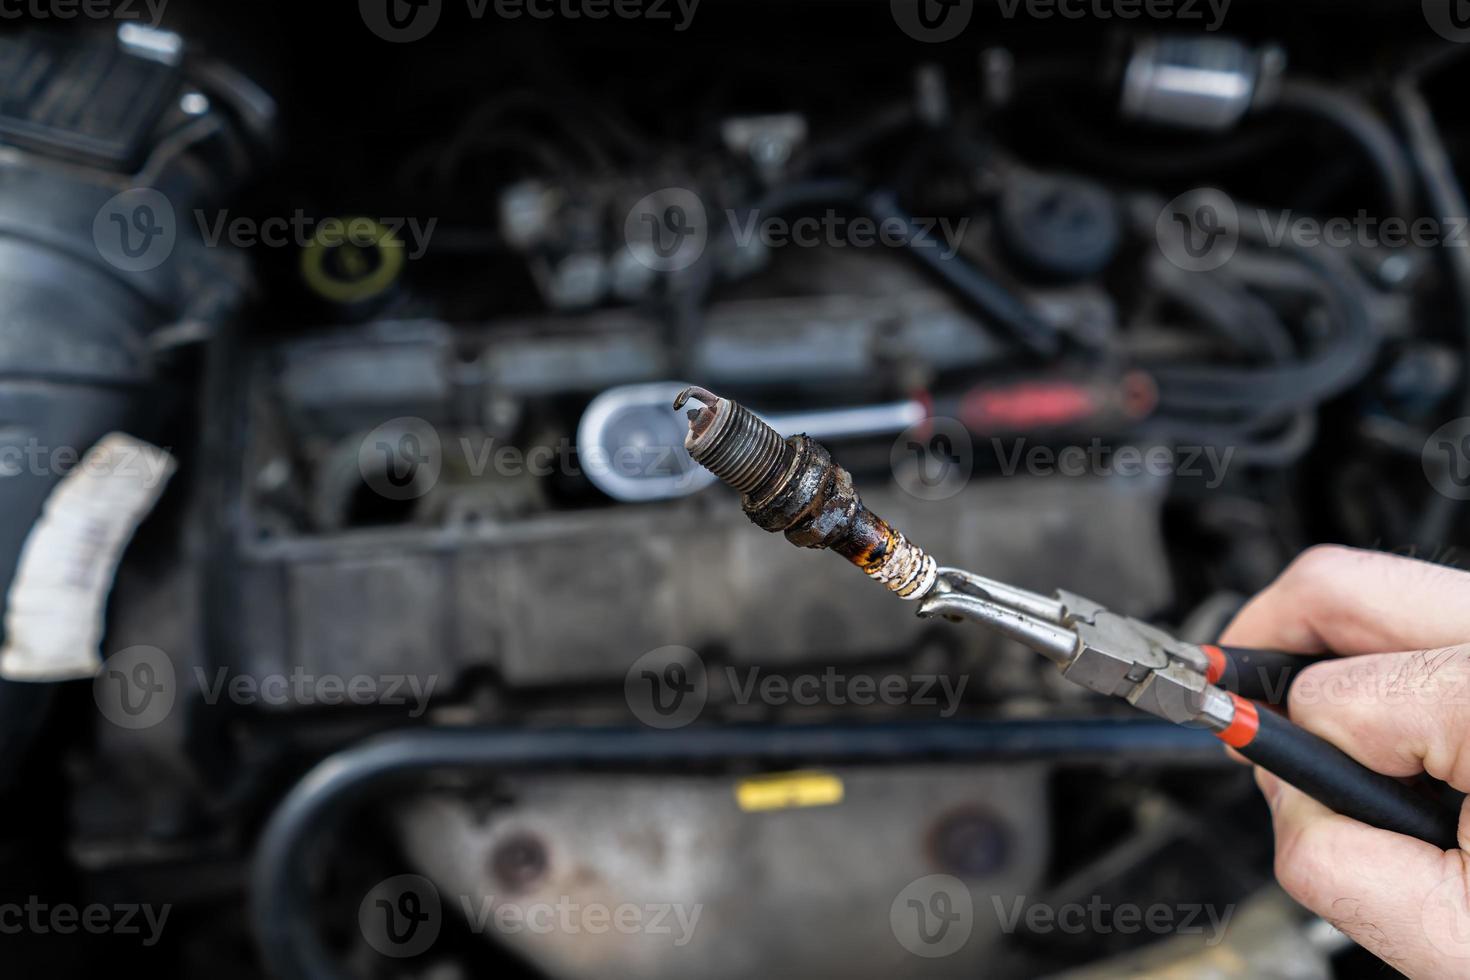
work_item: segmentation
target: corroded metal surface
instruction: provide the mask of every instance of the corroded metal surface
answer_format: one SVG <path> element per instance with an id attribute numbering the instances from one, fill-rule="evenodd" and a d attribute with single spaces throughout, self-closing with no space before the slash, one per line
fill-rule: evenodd
<path id="1" fill-rule="evenodd" d="M 784 533 L 788 540 L 800 547 L 829 549 L 843 556 L 876 581 L 904 599 L 917 599 L 928 593 L 937 578 L 934 559 L 862 503 L 848 472 L 835 462 L 824 447 L 802 434 L 786 439 L 743 406 L 694 386 L 681 392 L 673 405 L 678 410 L 692 397 L 704 406 L 689 411 L 690 427 L 685 444 L 692 457 L 742 494 L 742 507 L 754 523 L 768 531 Z"/>

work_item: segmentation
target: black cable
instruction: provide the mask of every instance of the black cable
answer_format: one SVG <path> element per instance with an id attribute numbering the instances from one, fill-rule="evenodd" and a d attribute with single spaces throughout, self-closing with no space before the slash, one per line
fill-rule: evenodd
<path id="1" fill-rule="evenodd" d="M 1287 363 L 1296 355 L 1293 339 L 1271 305 L 1246 288 L 1260 278 L 1261 264 L 1240 259 L 1210 276 L 1184 270 L 1160 257 L 1146 267 L 1148 283 L 1233 343 L 1274 363 Z M 1251 406 L 1255 417 L 1227 425 L 1203 422 L 1197 417 L 1171 415 L 1170 407 L 1164 403 L 1146 427 L 1176 445 L 1191 444 L 1228 447 L 1232 463 L 1271 468 L 1284 468 L 1298 462 L 1312 447 L 1318 427 L 1315 413 L 1307 409 L 1285 417 L 1277 413 L 1261 413 L 1258 406 Z"/>
<path id="2" fill-rule="evenodd" d="M 1406 132 L 1409 146 L 1431 207 L 1440 220 L 1470 215 L 1470 208 L 1439 134 L 1427 102 L 1413 82 L 1406 80 L 1395 86 L 1393 96 Z M 1445 246 L 1441 250 L 1448 268 L 1458 311 L 1465 358 L 1461 365 L 1461 414 L 1470 416 L 1470 250 Z M 1441 493 L 1430 498 L 1416 530 L 1418 544 L 1433 547 L 1444 541 L 1451 531 L 1459 502 Z"/>
<path id="3" fill-rule="evenodd" d="M 1155 416 L 1147 427 L 1149 431 L 1162 432 L 1164 440 L 1177 445 L 1226 447 L 1230 453 L 1229 463 L 1279 469 L 1295 464 L 1310 450 L 1315 441 L 1317 430 L 1316 413 L 1302 410 L 1284 420 L 1274 419 L 1236 426 L 1214 425 L 1164 414 Z M 1280 433 L 1263 436 L 1261 431 L 1281 427 Z"/>
<path id="4" fill-rule="evenodd" d="M 933 271 L 967 299 L 983 316 L 999 325 L 1030 353 L 1045 358 L 1056 356 L 1061 346 L 1061 338 L 1056 328 L 1033 312 L 1015 295 L 955 253 L 946 253 L 901 207 L 892 192 L 880 190 L 866 195 L 862 201 L 863 208 L 879 225 L 891 221 L 903 222 L 908 231 L 904 239 L 907 252 Z"/>
<path id="5" fill-rule="evenodd" d="M 1287 362 L 1295 355 L 1295 347 L 1289 332 L 1272 307 L 1223 274 L 1207 275 L 1183 269 L 1159 255 L 1146 265 L 1145 274 L 1148 284 L 1245 352 L 1273 362 Z"/>
<path id="6" fill-rule="evenodd" d="M 1053 128 L 1053 139 L 1112 173 L 1126 175 L 1132 179 L 1163 179 L 1194 171 L 1207 170 L 1221 171 L 1240 165 L 1296 133 L 1290 125 L 1266 116 L 1224 139 L 1199 135 L 1193 144 L 1140 149 L 1110 144 L 1089 129 L 1087 122 L 1069 109 L 1073 100 L 1051 100 L 1054 110 L 1039 114 L 1041 118 L 1063 118 L 1066 124 Z M 1332 125 L 1358 145 L 1381 185 L 1392 216 L 1406 216 L 1412 213 L 1414 198 L 1414 170 L 1393 130 L 1368 103 L 1339 89 L 1310 81 L 1290 79 L 1283 81 L 1276 106 L 1298 114 L 1308 115 Z"/>
<path id="7" fill-rule="evenodd" d="M 1338 331 L 1319 345 L 1326 350 L 1314 360 L 1288 365 L 1253 368 L 1183 367 L 1161 366 L 1151 370 L 1160 388 L 1160 403 L 1168 408 L 1213 411 L 1244 409 L 1261 414 L 1282 414 L 1321 403 L 1359 381 L 1371 367 L 1377 351 L 1377 338 L 1363 300 L 1342 269 L 1335 268 L 1337 257 L 1320 257 L 1298 248 L 1296 255 L 1302 276 L 1296 277 L 1298 286 L 1318 294 Z"/>
<path id="8" fill-rule="evenodd" d="M 1316 117 L 1332 124 L 1356 143 L 1379 177 L 1392 215 L 1402 217 L 1412 215 L 1415 196 L 1414 171 L 1402 145 L 1387 124 L 1369 104 L 1338 88 L 1299 79 L 1287 79 L 1282 84 L 1277 103 L 1279 107 Z"/>

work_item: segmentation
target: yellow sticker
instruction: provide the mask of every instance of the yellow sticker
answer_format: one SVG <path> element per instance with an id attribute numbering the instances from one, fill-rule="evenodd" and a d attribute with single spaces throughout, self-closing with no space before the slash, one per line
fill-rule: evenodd
<path id="1" fill-rule="evenodd" d="M 791 808 L 835 805 L 843 800 L 844 788 L 841 779 L 834 774 L 810 771 L 793 772 L 765 775 L 743 779 L 736 785 L 736 801 L 741 810 L 748 812 L 766 811 Z"/>

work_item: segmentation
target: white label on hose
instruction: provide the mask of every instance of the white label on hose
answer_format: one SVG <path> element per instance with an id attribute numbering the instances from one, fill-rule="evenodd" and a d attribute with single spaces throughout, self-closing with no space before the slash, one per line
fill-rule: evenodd
<path id="1" fill-rule="evenodd" d="M 177 466 L 170 453 L 121 433 L 112 433 L 101 439 L 53 489 L 23 546 L 4 612 L 5 643 L 0 652 L 0 677 L 17 681 L 57 681 L 92 677 L 103 663 L 100 649 L 106 603 L 123 549 L 160 495 Z"/>

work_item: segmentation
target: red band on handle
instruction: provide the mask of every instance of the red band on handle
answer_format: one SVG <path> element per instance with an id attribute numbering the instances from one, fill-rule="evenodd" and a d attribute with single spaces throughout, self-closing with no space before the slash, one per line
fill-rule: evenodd
<path id="1" fill-rule="evenodd" d="M 1257 707 L 1254 703 L 1231 692 L 1230 696 L 1234 705 L 1234 717 L 1229 726 L 1215 735 L 1230 746 L 1238 749 L 1246 747 L 1255 737 L 1259 729 L 1259 716 Z"/>
<path id="2" fill-rule="evenodd" d="M 1207 682 L 1213 684 L 1220 680 L 1224 676 L 1227 666 L 1227 660 L 1223 652 L 1218 646 L 1210 645 L 1202 645 L 1201 648 L 1208 660 L 1208 667 L 1206 675 Z"/>

